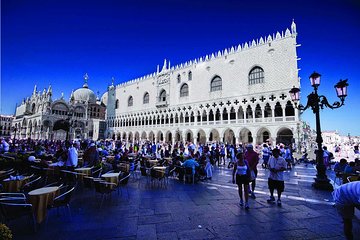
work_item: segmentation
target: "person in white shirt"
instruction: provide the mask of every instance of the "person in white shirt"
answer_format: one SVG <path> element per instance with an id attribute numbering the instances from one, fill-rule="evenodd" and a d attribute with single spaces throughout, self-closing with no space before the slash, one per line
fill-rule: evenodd
<path id="1" fill-rule="evenodd" d="M 281 206 L 281 195 L 284 190 L 284 176 L 283 171 L 285 171 L 287 166 L 287 163 L 284 158 L 280 156 L 280 150 L 276 148 L 272 150 L 272 152 L 273 156 L 269 159 L 268 166 L 270 172 L 268 180 L 268 185 L 270 193 L 270 198 L 266 201 L 269 203 L 274 203 L 275 199 L 273 195 L 275 189 L 277 189 L 277 193 L 278 197 L 277 204 L 279 206 Z"/>
<path id="2" fill-rule="evenodd" d="M 352 227 L 352 219 L 354 216 L 355 207 L 360 210 L 360 181 L 351 182 L 346 184 L 341 185 L 341 186 L 333 191 L 332 195 L 335 202 L 335 206 L 339 214 L 343 219 L 344 227 L 344 231 L 345 237 L 349 240 L 353 240 Z"/>
<path id="3" fill-rule="evenodd" d="M 1 140 L 2 146 L 3 153 L 4 152 L 8 152 L 9 150 L 9 145 L 5 139 L 3 139 Z"/>
<path id="4" fill-rule="evenodd" d="M 66 166 L 70 168 L 73 168 L 77 166 L 78 164 L 78 153 L 76 148 L 77 144 L 75 142 L 68 150 L 68 158 L 66 162 Z"/>

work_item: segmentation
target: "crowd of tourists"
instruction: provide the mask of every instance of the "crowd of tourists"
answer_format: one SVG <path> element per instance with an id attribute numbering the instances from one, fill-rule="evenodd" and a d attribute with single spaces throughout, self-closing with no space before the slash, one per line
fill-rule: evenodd
<path id="1" fill-rule="evenodd" d="M 2 153 L 15 154 L 27 154 L 29 162 L 40 160 L 42 165 L 46 167 L 60 167 L 72 170 L 79 165 L 84 166 L 101 166 L 115 171 L 119 170 L 117 167 L 120 161 L 130 162 L 130 172 L 135 166 L 134 159 L 127 156 L 132 155 L 136 155 L 140 157 L 149 156 L 162 162 L 164 158 L 171 158 L 172 160 L 169 165 L 169 171 L 173 170 L 181 182 L 184 178 L 186 168 L 191 168 L 194 176 L 194 181 L 203 181 L 212 179 L 214 166 L 218 166 L 223 165 L 233 169 L 234 183 L 238 183 L 239 189 L 240 205 L 245 205 L 246 210 L 249 208 L 248 197 L 256 198 L 255 193 L 257 170 L 257 166 L 262 158 L 262 167 L 270 169 L 269 185 L 271 196 L 268 202 L 274 202 L 273 192 L 276 188 L 278 191 L 278 196 L 277 205 L 281 205 L 280 197 L 284 187 L 282 172 L 287 169 L 291 169 L 293 159 L 291 147 L 280 144 L 272 148 L 270 144 L 266 143 L 254 146 L 251 144 L 238 144 L 238 145 L 215 142 L 195 145 L 193 142 L 177 142 L 173 145 L 165 142 L 137 141 L 133 142 L 112 140 L 105 140 L 95 141 L 89 140 L 57 141 L 24 139 L 20 140 L 6 139 L 2 139 L 0 150 Z M 106 160 L 107 155 L 114 156 L 113 160 L 110 165 Z M 82 152 L 82 163 L 79 163 L 78 153 Z M 245 203 L 243 200 L 242 187 L 244 187 L 245 195 Z M 275 161 L 277 157 L 281 157 L 282 162 Z M 145 166 L 145 162 L 140 163 Z"/>
<path id="2" fill-rule="evenodd" d="M 101 165 L 102 168 L 108 168 L 118 172 L 118 163 L 123 161 L 131 163 L 129 171 L 133 170 L 135 165 L 133 156 L 139 156 L 134 159 L 145 159 L 146 156 L 158 160 L 160 164 L 167 164 L 168 169 L 173 171 L 181 181 L 184 177 L 186 168 L 190 168 L 195 181 L 206 181 L 212 179 L 214 167 L 222 165 L 232 168 L 232 182 L 238 185 L 239 205 L 249 210 L 249 197 L 255 199 L 256 180 L 258 172 L 257 167 L 260 162 L 262 167 L 269 170 L 268 185 L 270 196 L 267 202 L 282 206 L 281 195 L 285 188 L 284 179 L 284 170 L 291 169 L 294 162 L 291 146 L 280 144 L 272 147 L 268 142 L 261 145 L 243 144 L 238 145 L 215 142 L 195 145 L 191 142 L 178 142 L 174 144 L 162 142 L 140 141 L 132 142 L 112 140 L 102 140 L 98 141 L 86 140 L 60 141 L 23 139 L 15 140 L 9 139 L 1 139 L 0 152 L 4 156 L 26 155 L 29 162 L 37 160 L 46 167 L 60 167 L 72 170 L 78 166 L 96 166 Z M 359 206 L 359 200 L 353 201 L 353 196 L 360 193 L 359 181 L 355 184 L 346 186 L 344 185 L 333 193 L 336 206 L 340 214 L 344 219 L 344 231 L 347 237 L 351 240 L 351 218 L 354 214 L 354 208 Z M 335 173 L 355 173 L 360 170 L 360 164 L 358 159 L 348 164 L 346 159 L 341 159 L 334 167 Z M 324 163 L 327 167 L 331 166 L 332 153 L 323 147 Z M 113 156 L 113 160 L 110 164 L 106 160 L 109 155 Z M 81 152 L 83 162 L 79 163 L 79 152 Z M 170 163 L 163 159 L 167 158 L 173 159 Z M 277 199 L 273 196 L 276 189 Z M 145 162 L 139 161 L 145 166 Z"/>

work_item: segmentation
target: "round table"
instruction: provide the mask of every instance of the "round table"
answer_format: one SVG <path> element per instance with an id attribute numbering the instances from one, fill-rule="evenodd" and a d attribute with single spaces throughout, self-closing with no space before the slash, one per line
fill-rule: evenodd
<path id="1" fill-rule="evenodd" d="M 47 211 L 47 206 L 51 204 L 52 204 L 54 198 L 57 194 L 57 192 L 59 189 L 59 187 L 45 187 L 43 188 L 37 189 L 32 191 L 28 193 L 29 197 L 29 201 L 33 206 L 34 211 L 36 218 L 37 223 L 41 223 L 46 217 Z"/>
<path id="2" fill-rule="evenodd" d="M 105 179 L 107 182 L 112 183 L 116 183 L 114 184 L 118 185 L 119 175 L 121 173 L 107 173 L 100 176 Z"/>
<path id="3" fill-rule="evenodd" d="M 75 168 L 74 170 L 77 172 L 84 174 L 88 176 L 89 175 L 91 175 L 91 172 L 92 168 L 90 167 L 84 167 L 82 168 Z"/>
<path id="4" fill-rule="evenodd" d="M 28 179 L 28 177 L 20 176 L 20 178 L 18 179 L 12 179 L 8 178 L 3 180 L 3 187 L 5 192 L 19 192 L 21 189 L 26 183 Z"/>

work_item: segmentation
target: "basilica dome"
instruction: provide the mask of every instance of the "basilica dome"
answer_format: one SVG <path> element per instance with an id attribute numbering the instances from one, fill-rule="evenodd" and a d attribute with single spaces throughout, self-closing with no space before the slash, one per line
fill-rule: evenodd
<path id="1" fill-rule="evenodd" d="M 72 97 L 75 102 L 77 102 L 84 103 L 88 101 L 90 103 L 96 103 L 96 96 L 94 92 L 88 88 L 88 84 L 86 83 L 85 83 L 82 88 L 80 88 L 73 92 L 73 96 Z"/>

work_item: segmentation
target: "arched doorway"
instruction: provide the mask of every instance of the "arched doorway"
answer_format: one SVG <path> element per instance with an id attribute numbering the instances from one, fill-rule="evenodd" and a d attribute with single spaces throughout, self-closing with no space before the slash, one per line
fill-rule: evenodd
<path id="1" fill-rule="evenodd" d="M 204 130 L 200 129 L 197 134 L 197 142 L 203 144 L 205 144 L 207 140 L 206 138 L 206 134 Z"/>
<path id="2" fill-rule="evenodd" d="M 209 141 L 213 141 L 220 142 L 220 136 L 219 132 L 215 129 L 214 129 L 210 132 Z"/>
<path id="3" fill-rule="evenodd" d="M 169 131 L 167 131 L 165 141 L 169 143 L 173 142 L 172 141 L 172 133 Z"/>
<path id="4" fill-rule="evenodd" d="M 160 141 L 164 141 L 164 133 L 163 135 L 162 131 L 159 131 L 157 134 L 157 140 Z"/>
<path id="5" fill-rule="evenodd" d="M 155 139 L 155 137 L 153 136 L 155 136 L 153 132 L 151 131 L 149 134 L 149 139 L 148 140 L 153 142 Z"/>
<path id="6" fill-rule="evenodd" d="M 185 136 L 186 139 L 184 139 L 188 142 L 193 142 L 193 134 L 191 130 L 187 130 Z"/>
<path id="7" fill-rule="evenodd" d="M 68 134 L 70 129 L 70 125 L 69 122 L 63 119 L 61 120 L 59 120 L 54 123 L 53 131 L 55 131 L 54 138 L 54 139 L 63 140 L 67 140 L 67 138 L 69 138 Z"/>
<path id="8" fill-rule="evenodd" d="M 133 136 L 132 132 L 129 132 L 128 136 L 128 140 L 129 142 L 133 142 Z"/>
<path id="9" fill-rule="evenodd" d="M 267 128 L 263 127 L 264 128 L 259 129 L 256 136 L 256 144 L 262 144 L 268 141 L 270 141 L 270 132 Z"/>
<path id="10" fill-rule="evenodd" d="M 252 134 L 250 130 L 246 128 L 243 128 L 240 132 L 240 142 L 245 143 L 252 143 L 253 141 L 253 139 Z"/>
<path id="11" fill-rule="evenodd" d="M 139 141 L 139 136 L 140 136 L 139 132 L 135 132 L 135 139 L 133 140 L 138 141 Z"/>
<path id="12" fill-rule="evenodd" d="M 293 141 L 293 134 L 292 130 L 286 127 L 282 127 L 277 133 L 276 143 L 282 143 L 286 145 L 291 145 Z"/>
<path id="13" fill-rule="evenodd" d="M 236 140 L 234 132 L 232 129 L 227 129 L 224 133 L 224 142 L 230 144 L 235 144 L 236 142 Z"/>
<path id="14" fill-rule="evenodd" d="M 146 140 L 147 138 L 145 130 L 143 133 L 142 131 L 141 138 L 142 140 Z"/>

